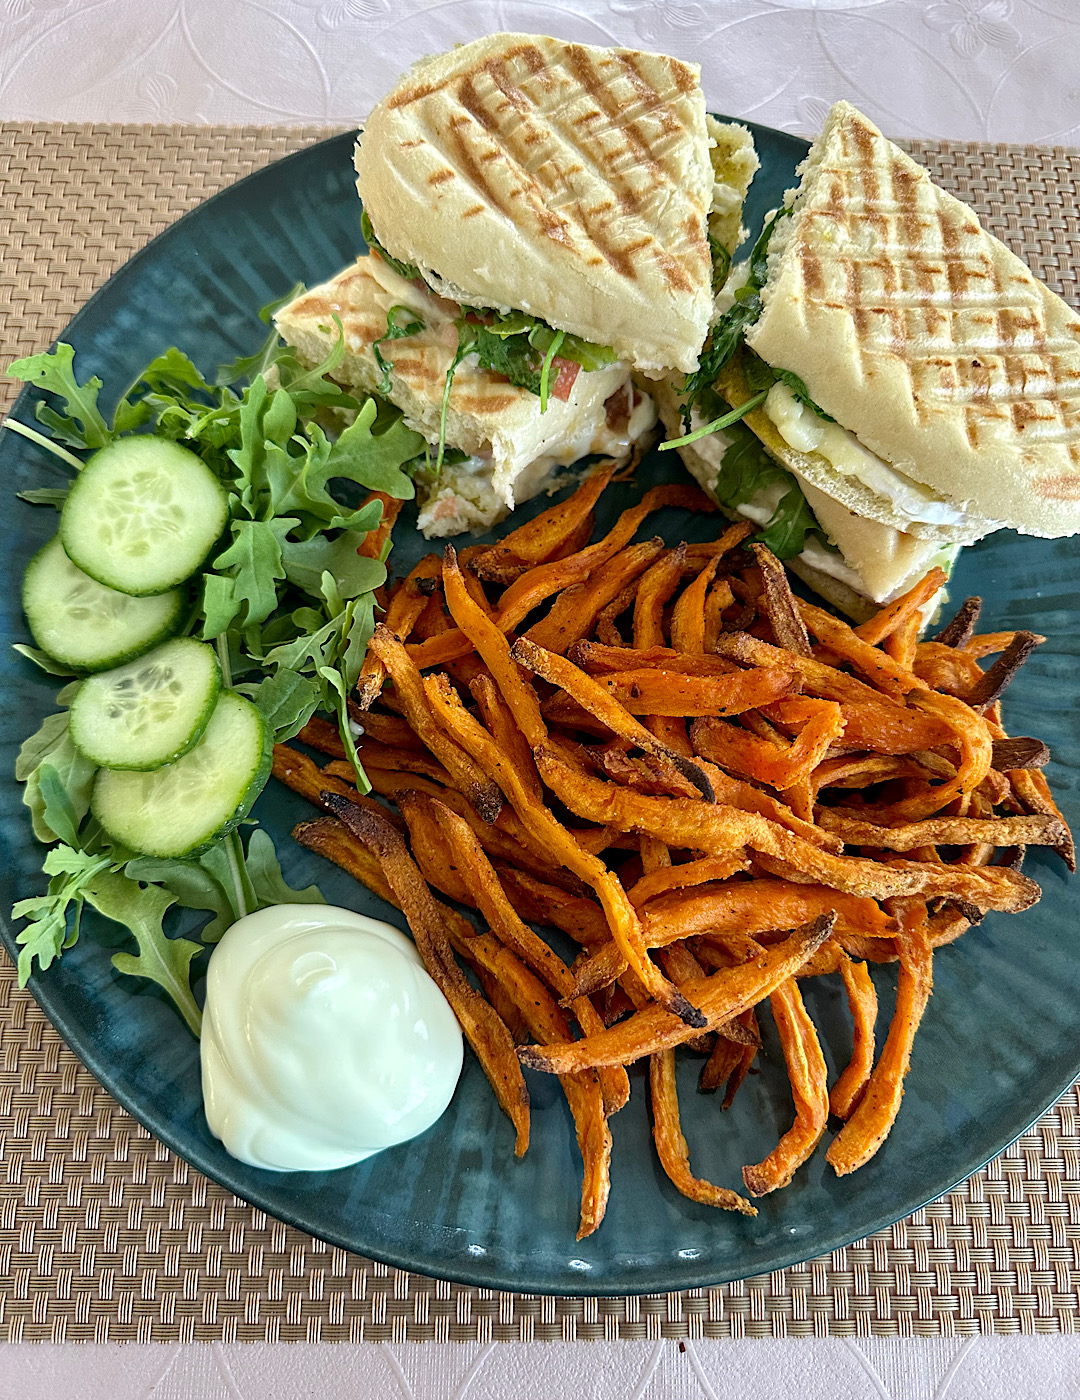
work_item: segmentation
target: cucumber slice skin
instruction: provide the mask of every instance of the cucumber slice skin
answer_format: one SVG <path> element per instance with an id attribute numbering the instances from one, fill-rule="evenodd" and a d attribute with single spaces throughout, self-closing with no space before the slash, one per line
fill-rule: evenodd
<path id="1" fill-rule="evenodd" d="M 124 771 L 151 771 L 173 762 L 189 751 L 201 738 L 214 711 L 221 687 L 220 667 L 212 646 L 183 636 L 169 641 L 134 662 L 96 675 L 84 682 L 71 704 L 69 721 L 72 743 L 87 758 L 99 766 Z M 165 690 L 174 696 L 171 715 L 160 713 L 171 701 Z M 187 696 L 177 695 L 178 686 L 187 686 Z"/>
<path id="2" fill-rule="evenodd" d="M 182 759 L 148 773 L 101 768 L 96 774 L 90 809 L 108 836 L 133 851 L 163 859 L 196 857 L 233 831 L 247 815 L 269 778 L 273 749 L 272 733 L 256 706 L 233 690 L 223 690 L 202 739 Z M 208 755 L 216 771 L 219 788 L 205 808 L 201 819 L 177 817 L 178 799 L 188 772 Z M 246 758 L 242 757 L 238 736 L 249 748 Z M 238 775 L 237 763 L 244 764 Z"/>
<path id="3" fill-rule="evenodd" d="M 57 534 L 36 553 L 26 568 L 22 588 L 22 606 L 34 642 L 52 658 L 79 673 L 92 673 L 117 667 L 142 656 L 181 630 L 189 599 L 183 589 L 139 599 L 110 588 L 87 575 L 69 559 Z"/>
<path id="4" fill-rule="evenodd" d="M 94 454 L 72 486 L 61 513 L 60 538 L 73 563 L 96 581 L 134 597 L 165 593 L 196 573 L 220 537 L 228 516 L 228 496 L 218 479 L 196 454 L 167 439 L 139 434 L 117 440 Z"/>

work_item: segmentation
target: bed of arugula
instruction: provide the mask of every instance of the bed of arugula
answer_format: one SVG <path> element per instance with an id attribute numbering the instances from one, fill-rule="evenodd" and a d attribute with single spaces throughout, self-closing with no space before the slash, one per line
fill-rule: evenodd
<path id="1" fill-rule="evenodd" d="M 359 506 L 347 500 L 375 490 L 401 500 L 415 495 L 411 472 L 425 445 L 392 408 L 373 398 L 357 402 L 330 377 L 344 354 L 340 323 L 336 345 L 324 363 L 307 370 L 273 333 L 259 353 L 223 369 L 212 382 L 180 351 L 172 347 L 142 370 L 107 421 L 99 405 L 100 378 L 78 382 L 70 345 L 20 361 L 6 371 L 48 393 L 35 410 L 48 435 L 9 419 L 7 424 L 79 471 L 86 456 L 124 433 L 149 429 L 195 450 L 227 487 L 230 509 L 226 536 L 192 584 L 188 632 L 216 645 L 224 681 L 255 701 L 278 743 L 294 737 L 317 709 L 334 716 L 349 756 L 357 760 L 347 706 L 374 625 L 375 591 L 386 579 L 385 559 L 364 558 L 356 551 L 382 518 L 381 501 Z M 73 676 L 56 695 L 58 708 L 22 746 L 16 768 L 37 839 L 50 847 L 42 862 L 48 890 L 18 902 L 11 913 L 28 921 L 18 935 L 20 984 L 25 984 L 35 963 L 43 970 L 77 941 L 85 905 L 130 930 L 139 952 L 114 955 L 117 970 L 154 981 L 171 997 L 189 1028 L 198 1036 L 202 1016 L 191 987 L 192 961 L 239 917 L 273 903 L 322 901 L 317 887 L 295 891 L 284 881 L 271 838 L 252 824 L 246 842 L 236 831 L 195 859 L 155 860 L 124 849 L 106 837 L 88 810 L 96 768 L 70 742 L 67 709 L 80 682 Z M 162 921 L 174 904 L 211 915 L 194 939 L 166 935 Z M 67 487 L 22 492 L 36 505 L 61 508 Z M 45 653 L 21 645 L 18 650 L 51 675 L 71 676 Z M 331 439 L 318 421 L 345 410 L 353 420 Z M 267 322 L 279 302 L 261 313 Z"/>

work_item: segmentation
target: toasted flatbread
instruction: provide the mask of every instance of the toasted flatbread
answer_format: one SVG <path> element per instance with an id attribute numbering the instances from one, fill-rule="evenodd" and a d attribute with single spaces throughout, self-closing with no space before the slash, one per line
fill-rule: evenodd
<path id="1" fill-rule="evenodd" d="M 422 61 L 375 107 L 358 143 L 355 160 L 361 197 L 380 242 L 393 257 L 418 267 L 432 286 L 460 303 L 528 311 L 560 329 L 608 347 L 646 373 L 695 369 L 712 311 L 710 254 L 705 227 L 713 206 L 714 178 L 699 67 L 667 56 L 626 49 L 590 47 L 543 36 L 507 33 L 490 36 Z"/>
<path id="2" fill-rule="evenodd" d="M 619 393 L 633 410 L 628 366 L 622 362 L 578 375 L 565 401 L 551 397 L 542 414 L 539 397 L 466 359 L 457 367 L 448 401 L 446 443 L 469 454 L 470 463 L 447 468 L 421 509 L 420 525 L 428 536 L 443 536 L 490 525 L 542 488 L 552 469 L 592 452 L 627 457 L 632 439 L 649 430 L 655 418 L 650 406 L 641 404 L 630 422 Z M 408 306 L 419 314 L 424 328 L 402 339 L 384 341 L 379 349 L 390 366 L 387 397 L 402 409 L 406 422 L 433 444 L 438 441 L 445 378 L 458 345 L 453 320 L 459 309 L 399 277 L 375 256 L 364 256 L 328 282 L 302 294 L 277 312 L 274 325 L 306 365 L 322 363 L 339 337 L 333 318 L 341 320 L 346 352 L 334 378 L 368 395 L 384 388 L 372 345 L 387 332 L 387 313 L 392 306 Z"/>
<path id="3" fill-rule="evenodd" d="M 801 376 L 814 400 L 872 452 L 949 502 L 1027 533 L 1055 537 L 1080 531 L 1080 315 L 1038 281 L 1018 257 L 983 229 L 972 210 L 934 185 L 928 174 L 847 102 L 839 102 L 803 164 L 792 217 L 783 219 L 773 235 L 761 317 L 746 335 L 747 344 L 770 364 Z"/>

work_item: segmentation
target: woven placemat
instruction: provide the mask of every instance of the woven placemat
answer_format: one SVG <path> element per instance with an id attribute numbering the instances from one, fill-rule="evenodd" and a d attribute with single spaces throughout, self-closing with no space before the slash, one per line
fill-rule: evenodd
<path id="1" fill-rule="evenodd" d="M 887 1231 L 799 1267 L 724 1287 L 627 1299 L 563 1299 L 504 1294 L 440 1282 L 371 1263 L 274 1221 L 191 1170 L 122 1111 L 62 1043 L 3 958 L 0 970 L 0 1337 L 15 1340 L 482 1340 L 848 1335 L 953 1335 L 1074 1331 L 1080 1314 L 1080 1098 L 1075 1087 L 1008 1151 L 956 1190 Z M 240 176 L 328 134 L 324 129 L 18 125 L 0 129 L 0 354 L 5 359 L 45 347 L 92 291 L 138 248 L 181 213 Z M 1080 153 L 914 141 L 908 147 L 1060 292 L 1080 305 Z M 0 382 L 0 409 L 10 401 L 10 387 Z"/>

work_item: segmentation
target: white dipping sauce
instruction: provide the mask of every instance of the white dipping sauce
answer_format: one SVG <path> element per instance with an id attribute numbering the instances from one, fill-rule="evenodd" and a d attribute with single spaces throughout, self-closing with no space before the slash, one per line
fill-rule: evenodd
<path id="1" fill-rule="evenodd" d="M 233 1156 L 251 1165 L 280 1171 L 329 1170 L 347 1166 L 426 1131 L 441 1115 L 451 1100 L 463 1062 L 462 1036 L 452 1009 L 427 973 L 411 940 L 389 924 L 334 906 L 289 904 L 268 908 L 241 919 L 228 929 L 210 958 L 201 1042 L 202 1084 L 208 1125 Z"/>

